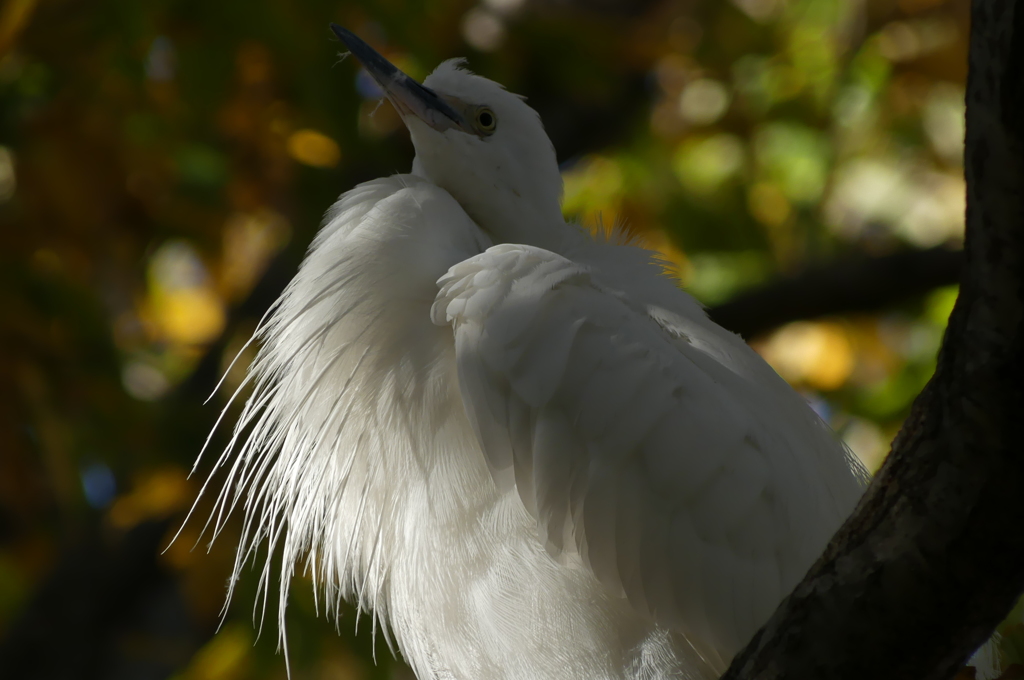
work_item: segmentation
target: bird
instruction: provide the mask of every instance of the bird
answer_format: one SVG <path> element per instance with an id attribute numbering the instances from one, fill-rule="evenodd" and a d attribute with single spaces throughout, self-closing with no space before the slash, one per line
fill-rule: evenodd
<path id="1" fill-rule="evenodd" d="M 242 514 L 241 536 L 227 594 L 230 599 L 243 567 L 267 549 L 258 580 L 264 606 L 276 579 L 282 646 L 289 583 L 300 570 L 312 579 L 319 608 L 339 617 L 343 601 L 366 613 L 421 680 L 601 679 L 712 678 L 719 676 L 806 572 L 859 500 L 868 478 L 864 468 L 814 410 L 743 339 L 712 322 L 703 307 L 666 274 L 663 261 L 613 228 L 596 234 L 563 218 L 562 181 L 555 151 L 539 116 L 522 97 L 448 59 L 419 84 L 353 33 L 332 23 L 331 28 L 400 114 L 416 149 L 411 172 L 365 182 L 346 192 L 328 211 L 296 274 L 249 340 L 259 346 L 243 385 L 230 397 L 245 402 L 201 495 L 227 470 L 208 523 L 215 539 L 233 511 Z"/>

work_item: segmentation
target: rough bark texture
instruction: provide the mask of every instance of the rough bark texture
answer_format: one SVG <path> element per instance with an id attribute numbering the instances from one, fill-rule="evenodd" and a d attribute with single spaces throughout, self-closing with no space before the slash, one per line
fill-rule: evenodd
<path id="1" fill-rule="evenodd" d="M 935 376 L 920 396 L 889 457 L 861 504 L 802 582 L 724 675 L 724 679 L 949 679 L 1006 614 L 1024 587 L 1024 286 L 1024 3 L 1007 0 L 974 0 L 967 105 L 966 171 L 968 184 L 966 260 L 960 297 L 950 319 Z"/>
<path id="2" fill-rule="evenodd" d="M 794 275 L 739 294 L 734 299 L 708 310 L 711 318 L 724 327 L 748 338 L 792 321 L 815 318 L 827 315 L 874 311 L 926 293 L 938 287 L 957 283 L 960 279 L 964 253 L 943 247 L 937 247 L 924 250 L 907 250 L 879 256 L 859 255 L 812 267 Z"/>

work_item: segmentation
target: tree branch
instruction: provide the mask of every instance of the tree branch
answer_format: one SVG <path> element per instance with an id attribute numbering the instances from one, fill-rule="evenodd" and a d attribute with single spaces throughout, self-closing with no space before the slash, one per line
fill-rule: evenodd
<path id="1" fill-rule="evenodd" d="M 938 287 L 959 282 L 964 253 L 943 247 L 924 250 L 906 250 L 881 256 L 857 256 L 810 268 L 800 273 L 742 293 L 733 299 L 709 310 L 710 317 L 719 324 L 747 338 L 795 320 L 810 319 L 832 314 L 878 310 L 899 301 L 924 294 Z"/>
<path id="2" fill-rule="evenodd" d="M 966 259 L 960 295 L 950 319 L 935 375 L 918 399 L 884 466 L 857 509 L 804 579 L 731 666 L 723 679 L 949 679 L 1005 616 L 1024 587 L 1024 505 L 1020 502 L 1024 471 L 1021 439 L 1024 434 L 1024 276 L 1024 5 L 1010 0 L 975 0 L 972 7 L 970 67 L 967 94 L 966 168 L 968 188 Z"/>

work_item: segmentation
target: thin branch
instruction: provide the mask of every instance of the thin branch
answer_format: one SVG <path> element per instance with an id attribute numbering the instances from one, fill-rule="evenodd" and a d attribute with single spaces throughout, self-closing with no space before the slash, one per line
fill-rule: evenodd
<path id="1" fill-rule="evenodd" d="M 711 318 L 721 325 L 748 338 L 792 321 L 843 313 L 875 311 L 926 293 L 936 288 L 959 282 L 964 253 L 943 247 L 924 250 L 906 250 L 880 256 L 860 255 L 809 268 L 800 273 L 742 293 L 733 299 L 708 311 Z"/>

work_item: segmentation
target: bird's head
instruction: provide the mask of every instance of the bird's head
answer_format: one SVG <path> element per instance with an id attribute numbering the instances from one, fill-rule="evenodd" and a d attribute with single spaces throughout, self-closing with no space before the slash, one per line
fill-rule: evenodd
<path id="1" fill-rule="evenodd" d="M 398 111 L 411 134 L 416 153 L 413 171 L 448 191 L 468 213 L 496 242 L 515 241 L 539 245 L 553 223 L 562 224 L 560 205 L 562 184 L 554 150 L 537 113 L 520 97 L 504 89 L 501 85 L 461 68 L 457 59 L 445 61 L 421 85 L 401 71 L 352 33 L 332 23 L 332 29 L 375 80 Z"/>

